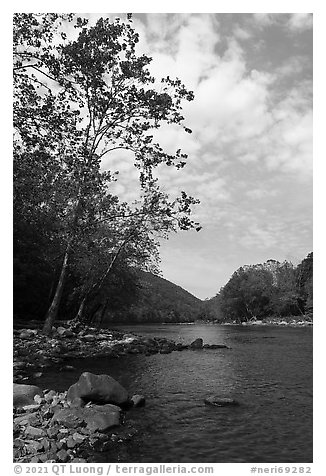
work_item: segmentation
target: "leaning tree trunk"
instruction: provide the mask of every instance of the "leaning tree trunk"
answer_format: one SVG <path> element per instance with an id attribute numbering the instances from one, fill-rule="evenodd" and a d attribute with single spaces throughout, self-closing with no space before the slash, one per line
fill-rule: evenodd
<path id="1" fill-rule="evenodd" d="M 82 322 L 83 318 L 83 314 L 87 297 L 87 293 L 82 300 L 79 306 L 78 311 L 75 317 L 72 321 L 73 324 L 78 324 Z"/>
<path id="2" fill-rule="evenodd" d="M 68 266 L 69 253 L 70 249 L 70 244 L 68 244 L 65 253 L 63 261 L 60 275 L 58 283 L 56 289 L 55 294 L 46 316 L 43 328 L 43 333 L 49 335 L 51 332 L 53 324 L 57 317 L 62 295 L 66 274 Z"/>
<path id="3" fill-rule="evenodd" d="M 88 290 L 85 295 L 80 304 L 77 314 L 72 322 L 75 326 L 81 323 L 83 318 L 83 313 L 85 305 L 87 299 L 97 288 L 100 289 L 103 283 L 111 271 L 114 265 L 122 250 L 126 244 L 131 238 L 133 234 L 130 234 L 120 245 L 110 263 L 108 267 L 101 277 L 94 283 L 92 285 Z M 93 322 L 94 314 L 98 311 L 96 310 L 92 317 L 90 321 Z M 107 301 L 104 306 L 104 310 L 106 311 Z M 104 317 L 102 315 L 101 319 Z"/>
<path id="4" fill-rule="evenodd" d="M 104 304 L 100 314 L 98 324 L 98 328 L 100 328 L 103 322 L 107 308 L 108 308 L 109 299 L 107 298 Z"/>

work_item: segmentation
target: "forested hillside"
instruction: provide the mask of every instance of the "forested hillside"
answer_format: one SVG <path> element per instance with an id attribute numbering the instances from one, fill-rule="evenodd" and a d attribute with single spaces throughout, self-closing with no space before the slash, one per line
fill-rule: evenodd
<path id="1" fill-rule="evenodd" d="M 285 261 L 281 263 L 275 260 L 268 260 L 266 263 L 240 267 L 232 276 L 225 286 L 221 289 L 219 294 L 220 308 L 224 319 L 238 321 L 247 321 L 272 317 L 280 319 L 289 316 L 307 316 L 312 319 L 313 303 L 313 253 L 309 253 L 296 268 L 291 262 Z"/>
<path id="2" fill-rule="evenodd" d="M 105 317 L 106 320 L 116 322 L 191 322 L 199 318 L 202 301 L 191 294 L 182 288 L 161 277 L 145 272 L 137 272 L 137 280 L 136 291 L 134 301 L 129 304 L 120 303 L 115 309 L 111 308 Z"/>

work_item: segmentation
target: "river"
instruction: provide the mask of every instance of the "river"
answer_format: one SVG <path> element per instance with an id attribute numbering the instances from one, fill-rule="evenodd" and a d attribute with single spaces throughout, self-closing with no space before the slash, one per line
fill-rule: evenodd
<path id="1" fill-rule="evenodd" d="M 135 326 L 114 326 L 120 330 L 131 331 L 141 335 L 161 336 L 187 343 L 200 336 L 208 344 L 225 343 L 232 349 L 184 351 L 149 356 L 141 355 L 130 355 L 117 359 L 96 358 L 70 361 L 76 371 L 57 374 L 49 371 L 38 381 L 38 385 L 57 390 L 64 390 L 77 380 L 82 371 L 111 375 L 129 390 L 130 394 L 144 394 L 147 406 L 127 412 L 127 423 L 138 429 L 138 433 L 116 454 L 101 454 L 99 462 L 142 462 L 151 463 L 186 462 L 190 463 L 277 462 L 312 462 L 312 328 L 269 327 L 265 326 L 177 325 L 139 325 Z M 218 408 L 205 405 L 203 399 L 211 394 L 234 398 L 239 401 L 240 406 Z"/>

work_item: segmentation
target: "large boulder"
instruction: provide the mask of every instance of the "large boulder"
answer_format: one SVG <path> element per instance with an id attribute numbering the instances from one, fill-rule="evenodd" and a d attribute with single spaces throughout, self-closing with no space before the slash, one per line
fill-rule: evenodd
<path id="1" fill-rule="evenodd" d="M 35 395 L 42 395 L 42 391 L 39 387 L 32 385 L 21 384 L 13 383 L 13 407 L 21 407 L 35 403 L 34 399 Z"/>
<path id="2" fill-rule="evenodd" d="M 74 384 L 68 389 L 67 396 L 67 401 L 74 404 L 74 400 L 80 401 L 79 399 L 85 402 L 91 402 L 103 404 L 109 403 L 121 406 L 128 404 L 129 400 L 128 391 L 109 375 L 96 375 L 89 372 L 85 372 L 81 374 L 78 382 Z"/>
<path id="3" fill-rule="evenodd" d="M 121 409 L 117 406 L 109 404 L 99 406 L 99 405 L 83 408 L 64 408 L 56 412 L 52 419 L 52 422 L 57 422 L 67 427 L 74 428 L 82 426 L 84 421 L 91 432 L 99 431 L 104 432 L 112 428 L 120 425 L 121 417 Z"/>
<path id="4" fill-rule="evenodd" d="M 214 395 L 206 398 L 204 401 L 205 404 L 219 407 L 226 406 L 236 406 L 240 404 L 235 400 L 231 398 L 225 397 L 221 397 Z"/>
<path id="5" fill-rule="evenodd" d="M 190 344 L 190 348 L 193 349 L 202 349 L 203 347 L 203 340 L 202 338 L 198 338 L 196 339 Z"/>

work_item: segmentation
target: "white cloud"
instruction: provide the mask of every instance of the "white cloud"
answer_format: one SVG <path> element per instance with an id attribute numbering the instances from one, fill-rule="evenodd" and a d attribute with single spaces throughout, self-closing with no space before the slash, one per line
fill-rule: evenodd
<path id="1" fill-rule="evenodd" d="M 296 31 L 299 30 L 311 29 L 313 24 L 313 17 L 311 13 L 293 13 L 295 14 L 291 14 L 288 24 L 289 28 Z"/>

